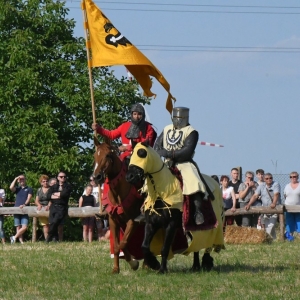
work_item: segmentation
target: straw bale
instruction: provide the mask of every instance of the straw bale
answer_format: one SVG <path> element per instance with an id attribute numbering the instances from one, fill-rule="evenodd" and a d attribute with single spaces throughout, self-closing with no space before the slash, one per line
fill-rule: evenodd
<path id="1" fill-rule="evenodd" d="M 233 226 L 226 226 L 224 237 L 225 243 L 230 244 L 256 244 L 267 243 L 271 243 L 273 239 L 270 235 L 263 230 L 259 230 L 255 228 L 247 227 L 242 227 L 231 225 Z"/>

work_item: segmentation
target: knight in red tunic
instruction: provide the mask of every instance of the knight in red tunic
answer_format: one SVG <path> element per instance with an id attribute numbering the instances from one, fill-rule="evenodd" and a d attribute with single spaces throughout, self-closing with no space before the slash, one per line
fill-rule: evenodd
<path id="1" fill-rule="evenodd" d="M 113 130 L 107 130 L 97 123 L 93 123 L 92 127 L 96 132 L 102 136 L 112 140 L 119 138 L 121 138 L 122 144 L 119 148 L 120 153 L 120 159 L 123 161 L 130 156 L 135 145 L 139 142 L 145 142 L 147 139 L 149 144 L 152 147 L 154 144 L 157 134 L 153 128 L 151 123 L 145 121 L 145 112 L 144 108 L 141 104 L 137 103 L 132 106 L 131 111 L 131 121 L 125 122 L 117 128 Z M 102 204 L 105 203 L 108 198 L 109 186 L 106 178 L 104 184 L 103 199 Z"/>
<path id="2" fill-rule="evenodd" d="M 100 135 L 107 138 L 113 140 L 121 137 L 122 145 L 118 148 L 122 152 L 119 159 L 123 160 L 130 155 L 135 145 L 139 142 L 143 142 L 147 140 L 150 146 L 153 147 L 157 134 L 153 128 L 151 123 L 145 121 L 145 112 L 144 108 L 141 104 L 137 103 L 132 106 L 131 111 L 131 121 L 125 122 L 117 128 L 113 130 L 108 130 L 104 128 L 100 125 L 96 123 L 92 123 L 92 128 Z"/>
<path id="3" fill-rule="evenodd" d="M 120 153 L 121 152 L 120 158 L 123 162 L 125 158 L 130 156 L 135 145 L 140 142 L 145 142 L 147 139 L 150 146 L 153 147 L 157 134 L 153 127 L 151 123 L 145 121 L 145 112 L 144 108 L 141 104 L 137 103 L 132 106 L 131 111 L 131 121 L 126 122 L 122 123 L 119 127 L 113 130 L 108 130 L 104 128 L 99 124 L 95 123 L 92 124 L 92 129 L 96 131 L 98 134 L 111 140 L 121 138 L 122 144 L 119 148 Z M 109 187 L 107 179 L 106 179 L 103 186 L 103 192 L 102 205 L 107 206 L 108 210 L 110 209 L 109 192 Z M 112 235 L 110 239 L 111 247 L 111 252 L 113 255 L 113 248 L 114 248 Z M 120 232 L 120 240 L 123 236 L 122 230 Z"/>

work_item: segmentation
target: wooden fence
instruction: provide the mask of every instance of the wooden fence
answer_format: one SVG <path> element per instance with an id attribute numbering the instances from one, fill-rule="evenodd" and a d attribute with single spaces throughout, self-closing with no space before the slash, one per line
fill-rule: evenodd
<path id="1" fill-rule="evenodd" d="M 284 240 L 285 225 L 284 216 L 284 212 L 296 213 L 300 212 L 300 205 L 278 205 L 273 209 L 266 207 L 261 206 L 259 207 L 251 207 L 247 212 L 244 208 L 238 209 L 234 212 L 228 210 L 225 212 L 225 216 L 232 216 L 248 214 L 279 214 L 280 238 L 282 240 Z M 49 217 L 49 211 L 46 211 L 44 208 L 38 212 L 37 207 L 33 206 L 28 206 L 23 208 L 15 207 L 4 207 L 0 208 L 0 215 L 24 214 L 28 214 L 29 217 L 33 217 L 33 224 L 32 241 L 35 242 L 36 241 L 37 219 L 39 217 Z M 70 207 L 68 211 L 69 218 L 82 217 L 88 217 L 96 215 L 94 214 L 106 215 L 106 212 L 99 214 L 99 207 Z"/>
<path id="2" fill-rule="evenodd" d="M 36 242 L 36 235 L 38 223 L 37 224 L 37 219 L 40 217 L 48 217 L 49 215 L 49 211 L 46 211 L 44 207 L 39 211 L 38 211 L 36 206 L 27 206 L 23 208 L 15 207 L 4 207 L 0 208 L 0 215 L 26 214 L 33 218 L 32 235 L 32 242 Z M 107 214 L 106 212 L 100 214 L 99 207 L 70 207 L 68 210 L 68 216 L 71 218 L 88 217 L 93 216 L 96 214 L 103 215 L 103 216 Z"/>

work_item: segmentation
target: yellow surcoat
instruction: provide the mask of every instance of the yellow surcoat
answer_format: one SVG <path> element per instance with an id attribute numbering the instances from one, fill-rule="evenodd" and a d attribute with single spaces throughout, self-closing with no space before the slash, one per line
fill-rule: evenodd
<path id="1" fill-rule="evenodd" d="M 145 201 L 145 210 L 152 209 L 157 198 L 161 198 L 165 202 L 173 208 L 177 208 L 182 210 L 183 200 L 183 196 L 179 181 L 172 175 L 170 171 L 160 158 L 156 151 L 150 147 L 146 147 L 139 143 L 134 147 L 134 152 L 129 163 L 138 166 L 144 170 L 145 174 L 149 174 L 152 178 L 152 180 L 148 175 L 146 178 L 147 189 L 148 195 Z M 147 152 L 147 157 L 142 158 L 137 155 L 136 154 L 139 149 L 145 149 Z"/>
<path id="2" fill-rule="evenodd" d="M 199 175 L 198 171 L 196 167 L 193 163 L 186 161 L 188 162 L 176 163 L 176 166 L 181 173 L 183 180 L 183 195 L 189 195 L 194 194 L 200 192 L 206 193 L 206 189 Z M 192 126 L 188 125 L 180 129 L 175 129 L 172 124 L 165 127 L 163 135 L 164 136 L 163 141 L 163 146 L 166 150 L 170 151 L 179 150 L 184 146 L 184 143 L 189 134 L 195 130 Z"/>

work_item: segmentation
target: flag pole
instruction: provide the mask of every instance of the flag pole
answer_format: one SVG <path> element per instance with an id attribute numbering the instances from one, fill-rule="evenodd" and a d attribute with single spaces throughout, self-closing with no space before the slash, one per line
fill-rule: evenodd
<path id="1" fill-rule="evenodd" d="M 90 48 L 89 34 L 88 27 L 88 23 L 85 4 L 85 0 L 82 0 L 81 4 L 82 12 L 83 12 L 84 28 L 86 44 L 86 48 L 88 67 L 89 78 L 90 88 L 91 99 L 92 109 L 93 123 L 96 123 L 95 104 L 94 103 L 94 92 L 92 78 L 91 63 L 90 52 L 91 46 Z M 96 131 L 94 131 L 95 136 L 97 135 Z"/>
<path id="2" fill-rule="evenodd" d="M 81 8 L 83 13 L 84 28 L 86 45 L 87 60 L 88 66 L 89 79 L 90 89 L 91 98 L 92 110 L 93 123 L 96 123 L 95 102 L 94 101 L 94 90 L 93 86 L 91 65 L 90 50 L 91 49 L 89 35 L 88 25 L 88 21 L 86 11 L 85 0 L 82 0 L 81 4 Z M 98 196 L 100 215 L 102 212 L 102 203 L 101 190 L 101 186 L 102 185 L 98 184 Z M 94 134 L 94 136 L 97 137 L 97 133 L 95 129 Z"/>

